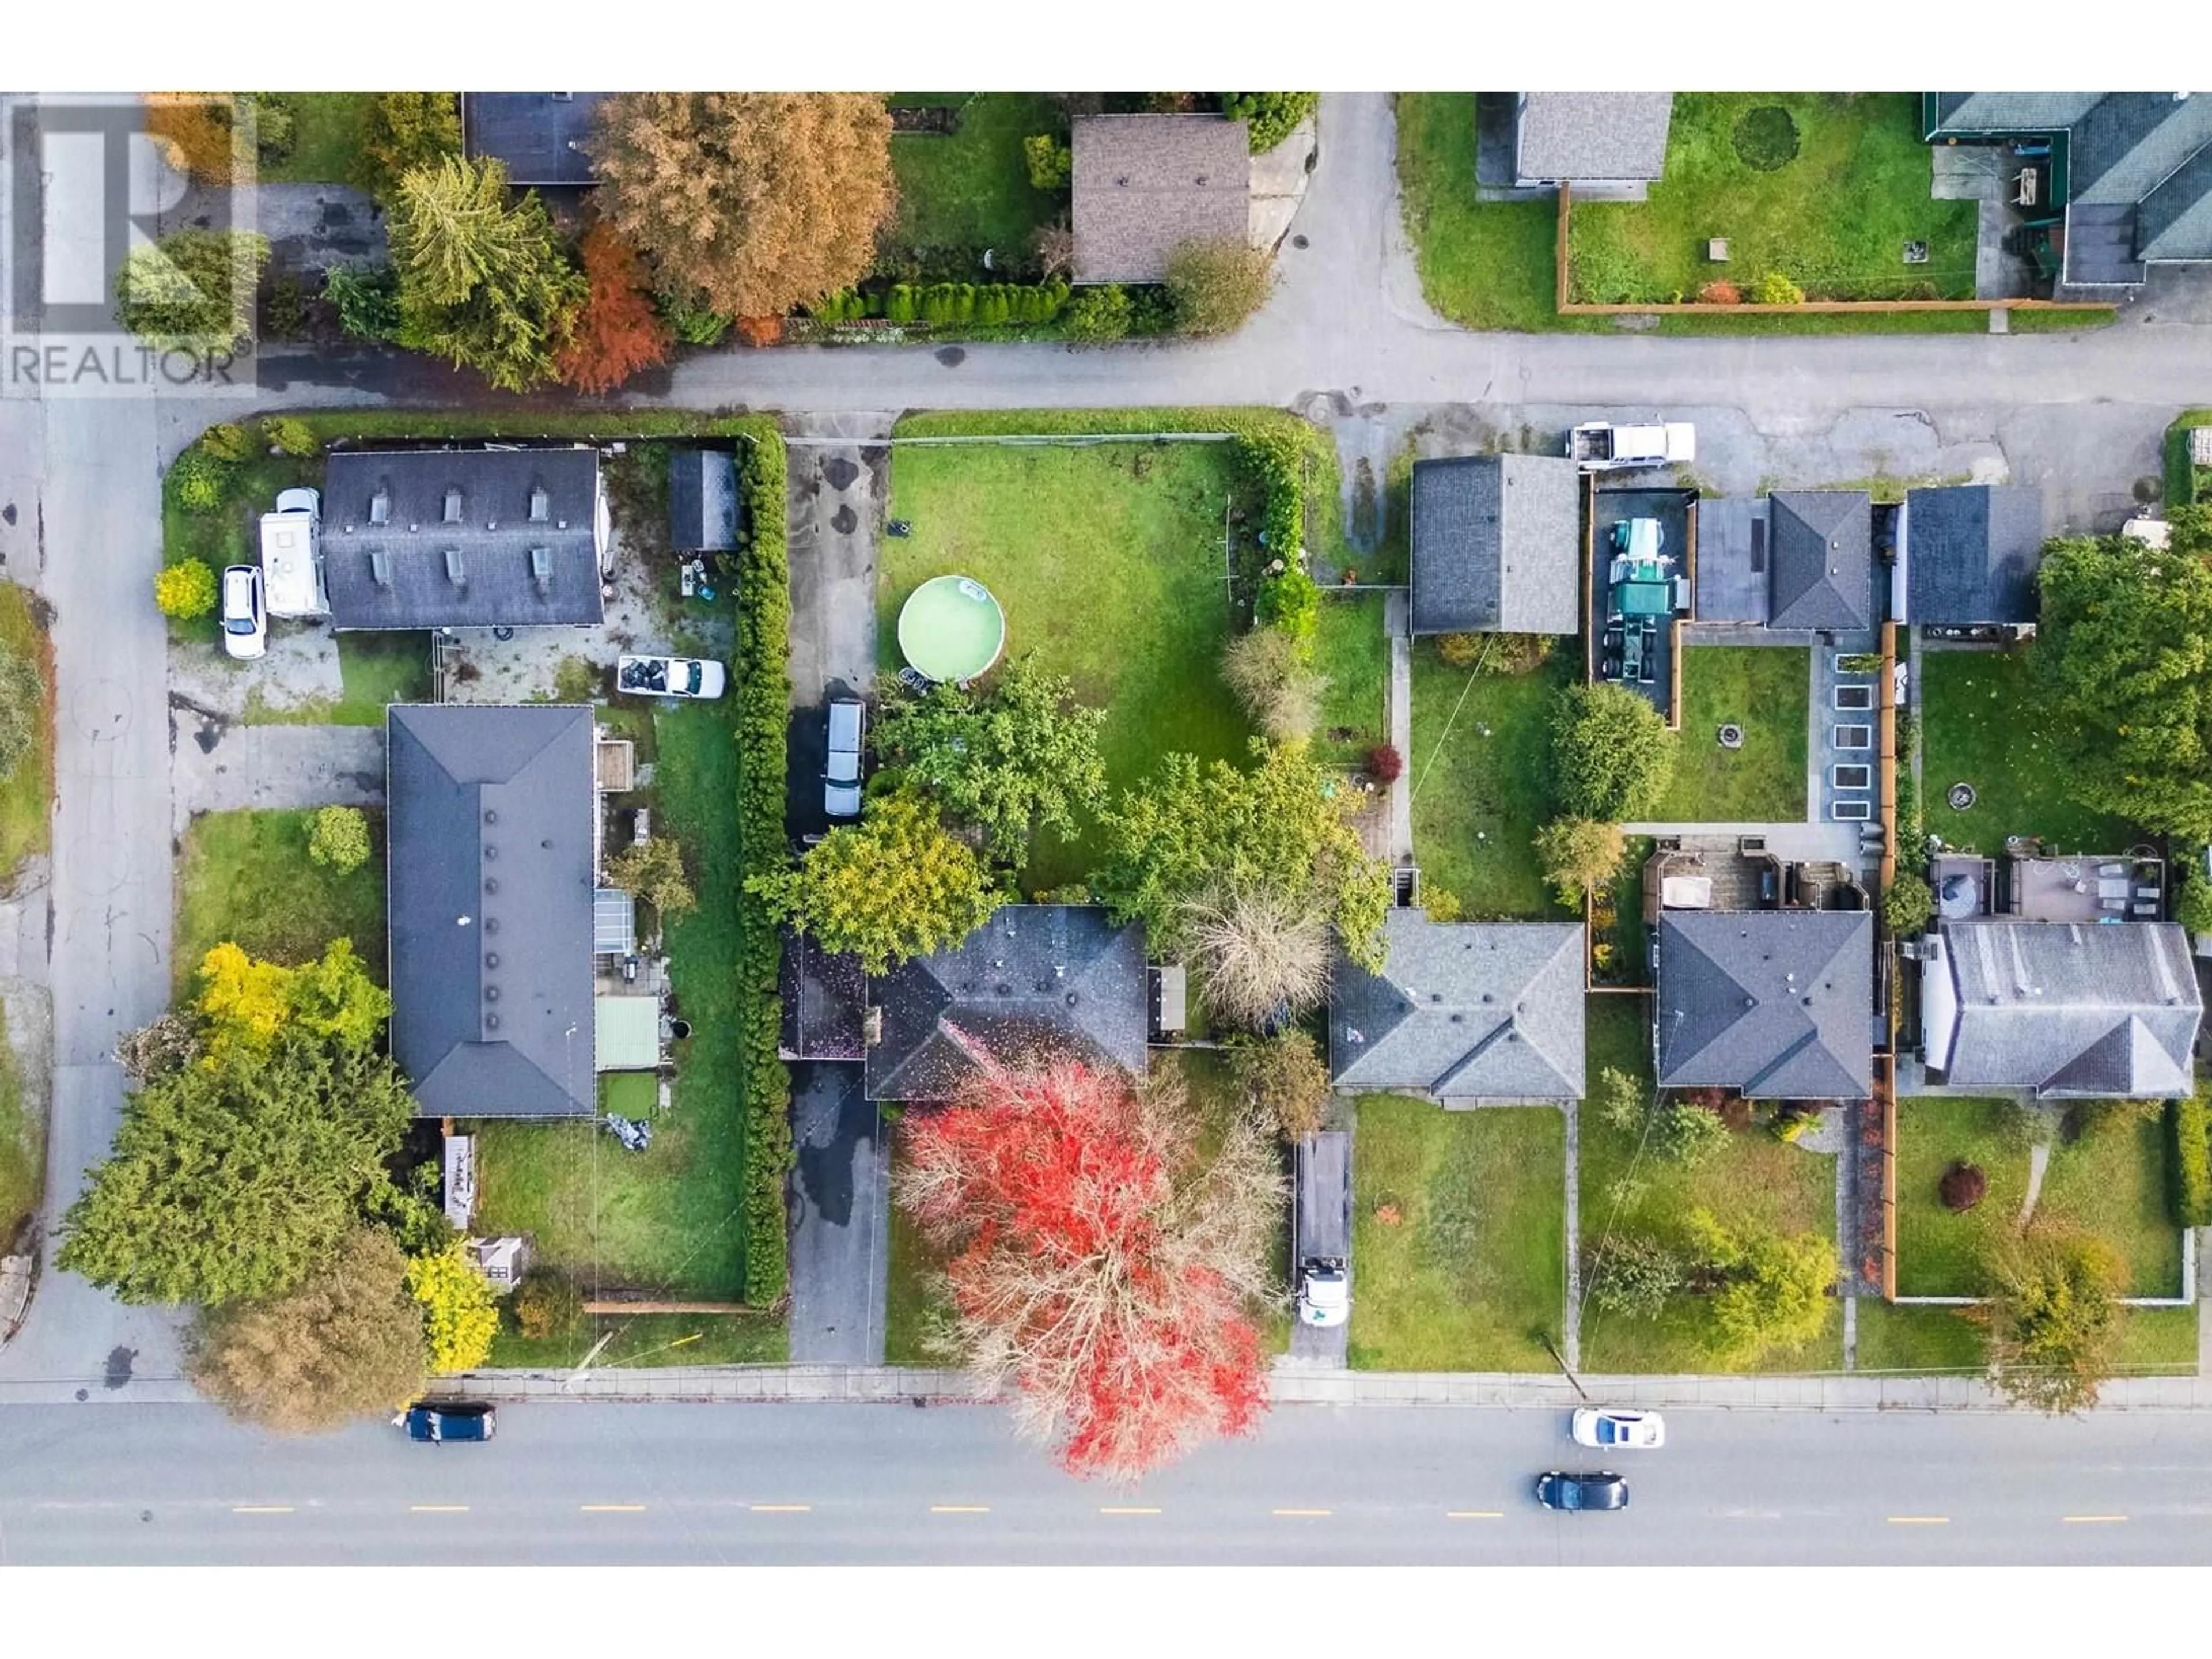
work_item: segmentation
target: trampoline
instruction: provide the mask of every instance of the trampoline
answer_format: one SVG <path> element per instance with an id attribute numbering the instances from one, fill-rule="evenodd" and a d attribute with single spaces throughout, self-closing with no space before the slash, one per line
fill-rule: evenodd
<path id="1" fill-rule="evenodd" d="M 1006 620 L 998 601 L 982 585 L 965 576 L 948 574 L 927 580 L 907 599 L 898 616 L 897 635 L 902 655 L 914 669 L 933 681 L 965 681 L 983 674 L 997 661 L 1005 644 Z"/>

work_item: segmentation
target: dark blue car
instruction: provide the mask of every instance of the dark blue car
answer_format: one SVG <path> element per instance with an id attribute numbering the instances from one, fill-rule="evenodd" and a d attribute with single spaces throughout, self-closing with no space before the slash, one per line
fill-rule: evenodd
<path id="1" fill-rule="evenodd" d="M 494 1437 L 496 1424 L 495 1407 L 489 1403 L 471 1401 L 422 1401 L 409 1408 L 394 1419 L 412 1441 L 434 1443 L 487 1441 Z"/>
<path id="2" fill-rule="evenodd" d="M 1626 1482 L 1618 1474 L 1611 1472 L 1573 1473 L 1554 1471 L 1540 1475 L 1535 1484 L 1535 1496 L 1546 1508 L 1563 1511 L 1613 1510 L 1626 1508 L 1630 1498 Z"/>

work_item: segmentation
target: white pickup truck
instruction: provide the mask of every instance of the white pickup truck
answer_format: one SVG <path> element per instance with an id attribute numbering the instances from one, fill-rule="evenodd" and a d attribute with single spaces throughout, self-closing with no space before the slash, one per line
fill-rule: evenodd
<path id="1" fill-rule="evenodd" d="M 1694 425 L 1686 422 L 1626 425 L 1596 421 L 1576 425 L 1569 433 L 1568 454 L 1584 472 L 1651 467 L 1694 461 L 1696 452 Z"/>
<path id="2" fill-rule="evenodd" d="M 1349 1313 L 1350 1135 L 1338 1131 L 1317 1133 L 1298 1142 L 1296 1158 L 1295 1249 L 1297 1313 L 1303 1322 L 1320 1328 L 1344 1324 Z"/>

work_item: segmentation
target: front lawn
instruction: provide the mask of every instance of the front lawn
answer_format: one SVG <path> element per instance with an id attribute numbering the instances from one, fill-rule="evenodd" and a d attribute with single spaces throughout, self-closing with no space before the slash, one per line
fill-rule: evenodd
<path id="1" fill-rule="evenodd" d="M 2181 1237 L 2169 1206 L 2171 1138 L 2160 1116 L 2108 1123 L 2055 1147 L 2036 1212 L 2037 1218 L 2074 1226 L 2104 1238 L 2118 1250 L 2128 1268 L 2128 1294 L 2146 1297 L 2175 1297 L 2182 1291 Z"/>
<path id="2" fill-rule="evenodd" d="M 1388 741 L 1385 707 L 1391 645 L 1383 630 L 1384 597 L 1377 592 L 1350 596 L 1325 597 L 1320 607 L 1318 629 L 1314 643 L 1315 665 L 1327 679 L 1320 714 L 1320 753 L 1346 765 L 1359 765 L 1369 750 Z"/>
<path id="3" fill-rule="evenodd" d="M 198 815 L 185 831 L 178 863 L 176 925 L 172 963 L 175 989 L 180 998 L 191 991 L 202 958 L 216 944 L 234 941 L 252 956 L 295 965 L 313 959 L 335 938 L 347 937 L 376 981 L 386 981 L 387 945 L 381 817 L 370 814 L 374 850 L 367 864 L 343 876 L 310 859 L 307 844 L 312 811 L 245 810 Z"/>
<path id="4" fill-rule="evenodd" d="M 2051 737 L 2051 723 L 2041 712 L 2028 652 L 1924 650 L 1921 659 L 1922 799 L 1926 829 L 1953 844 L 2000 856 L 2008 836 L 2039 836 L 2063 852 L 2118 852 L 2140 839 L 2125 821 L 2077 804 L 2067 791 L 2068 770 Z M 1961 812 L 1948 805 L 1948 790 L 1957 782 L 1971 783 L 1977 794 L 1972 805 Z"/>
<path id="5" fill-rule="evenodd" d="M 1494 1108 L 1449 1112 L 1429 1102 L 1394 1096 L 1366 1096 L 1358 1100 L 1354 1143 L 1354 1230 L 1348 1360 L 1354 1368 L 1383 1370 L 1550 1370 L 1554 1364 L 1541 1339 L 1559 1342 L 1563 1333 L 1565 1272 L 1565 1120 L 1556 1107 Z"/>
<path id="6" fill-rule="evenodd" d="M 1572 211 L 1570 252 L 1573 298 L 1583 302 L 1637 303 L 1696 299 L 1702 284 L 1727 278 L 1751 299 L 1751 285 L 1771 272 L 1790 277 L 1812 299 L 1972 298 L 1975 276 L 1977 204 L 1930 199 L 1931 150 L 1920 138 L 1913 94 L 1678 93 L 1674 98 L 1664 174 L 1643 202 L 1577 202 Z M 1927 243 L 1927 262 L 1907 265 L 1902 257 L 1908 240 Z M 1729 262 L 1718 265 L 1707 259 L 1707 241 L 1727 239 Z"/>
<path id="7" fill-rule="evenodd" d="M 1860 1374 L 1931 1372 L 1979 1376 L 1987 1370 L 1983 1330 L 1962 1310 L 1921 1306 L 1897 1306 L 1866 1297 L 1858 1303 L 1856 1370 Z M 2118 1375 L 2193 1375 L 2197 1370 L 2199 1309 L 2194 1305 L 2180 1308 L 2132 1309 L 2124 1310 L 2115 1368 Z"/>
<path id="8" fill-rule="evenodd" d="M 1683 656 L 1681 732 L 1674 781 L 1654 819 L 1662 822 L 1796 822 L 1806 817 L 1810 659 L 1807 648 L 1699 646 L 1687 647 Z M 1726 722 L 1742 727 L 1742 747 L 1730 750 L 1717 742 L 1717 732 Z"/>
<path id="9" fill-rule="evenodd" d="M 1170 750 L 1241 762 L 1249 728 L 1218 673 L 1231 621 L 1224 574 L 1223 512 L 1239 481 L 1235 453 L 1228 444 L 1128 442 L 1082 447 L 1012 447 L 985 443 L 901 447 L 892 463 L 890 515 L 911 522 L 912 535 L 881 544 L 879 663 L 887 672 L 900 665 L 896 626 L 901 605 L 925 579 L 955 572 L 989 587 L 1006 613 L 1006 658 L 1029 655 L 1072 679 L 1079 699 L 1106 708 L 1102 746 L 1114 792 L 1137 783 Z M 1022 885 L 1035 890 L 1081 880 L 1098 859 L 1095 836 L 1070 842 L 1046 835 L 1035 846 Z"/>
<path id="10" fill-rule="evenodd" d="M 0 649 L 25 658 L 37 668 L 42 688 L 41 703 L 34 716 L 33 740 L 14 771 L 0 781 L 0 884 L 5 884 L 25 858 L 50 851 L 54 771 L 52 703 L 54 677 L 52 645 L 29 591 L 11 582 L 0 582 Z"/>
<path id="11" fill-rule="evenodd" d="M 981 253 L 994 249 L 994 267 L 1001 271 L 1027 261 L 1034 229 L 1068 210 L 1066 192 L 1037 191 L 1030 185 L 1022 141 L 1032 134 L 1052 133 L 1066 140 L 1066 119 L 1050 97 L 1039 94 L 979 93 L 959 101 L 925 94 L 926 101 L 956 101 L 959 130 L 951 134 L 896 133 L 890 143 L 899 202 L 892 240 L 898 247 L 915 250 L 925 275 L 980 278 Z"/>
<path id="12" fill-rule="evenodd" d="M 382 726 L 390 704 L 428 702 L 432 696 L 431 639 L 426 632 L 345 632 L 335 636 L 343 690 L 338 699 L 321 699 L 279 708 L 264 703 L 258 687 L 249 690 L 244 720 L 247 724 L 325 724 Z"/>
<path id="13" fill-rule="evenodd" d="M 533 1340 L 515 1330 L 511 1312 L 503 1304 L 501 1323 L 485 1364 L 494 1368 L 568 1369 L 579 1364 L 605 1334 L 612 1337 L 592 1360 L 591 1370 L 701 1365 L 778 1364 L 788 1362 L 787 1329 L 781 1317 L 763 1314 L 586 1315 L 573 1331 Z"/>
<path id="14" fill-rule="evenodd" d="M 1553 696 L 1575 675 L 1574 651 L 1564 645 L 1534 672 L 1519 675 L 1488 675 L 1445 665 L 1432 640 L 1414 641 L 1412 664 L 1412 753 L 1407 757 L 1415 855 L 1425 885 L 1443 888 L 1460 897 L 1468 919 L 1549 919 L 1559 915 L 1533 848 L 1533 836 L 1552 813 L 1549 723 Z"/>
<path id="15" fill-rule="evenodd" d="M 1579 1221 L 1582 1268 L 1586 1288 L 1602 1258 L 1607 1237 L 1642 1234 L 1679 1246 L 1688 1212 L 1703 1206 L 1726 1227 L 1765 1227 L 1789 1237 L 1811 1231 L 1835 1240 L 1835 1159 L 1784 1142 L 1759 1124 L 1735 1133 L 1720 1152 L 1693 1170 L 1661 1159 L 1648 1148 L 1641 1127 L 1616 1128 L 1588 1103 L 1580 1113 Z M 1586 1298 L 1581 1322 L 1581 1363 L 1595 1372 L 1663 1372 L 1747 1369 L 1766 1371 L 1833 1370 L 1841 1364 L 1842 1303 L 1832 1300 L 1822 1334 L 1796 1349 L 1776 1351 L 1749 1368 L 1731 1365 L 1714 1355 L 1705 1303 L 1694 1296 L 1680 1295 L 1655 1320 L 1608 1314 Z M 1588 1001 L 1587 1063 L 1593 1098 L 1602 1067 L 1622 1069 L 1650 1087 L 1650 1006 L 1644 998 L 1593 996 Z"/>

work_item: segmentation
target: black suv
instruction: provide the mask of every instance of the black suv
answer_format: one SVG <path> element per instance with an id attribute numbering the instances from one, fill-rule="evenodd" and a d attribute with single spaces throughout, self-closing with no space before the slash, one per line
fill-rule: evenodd
<path id="1" fill-rule="evenodd" d="M 1630 1501 L 1627 1484 L 1620 1475 L 1609 1472 L 1574 1473 L 1554 1471 L 1540 1475 L 1535 1482 L 1535 1497 L 1547 1509 L 1568 1511 L 1623 1510 Z"/>

